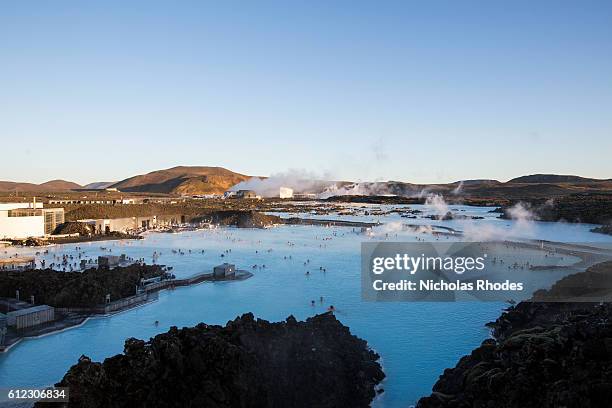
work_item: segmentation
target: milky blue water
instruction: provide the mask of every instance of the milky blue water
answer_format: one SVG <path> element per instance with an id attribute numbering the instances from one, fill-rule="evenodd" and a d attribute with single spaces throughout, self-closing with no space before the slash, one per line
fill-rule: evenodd
<path id="1" fill-rule="evenodd" d="M 265 230 L 227 228 L 171 234 L 151 233 L 143 240 L 79 244 L 87 258 L 103 253 L 124 254 L 150 262 L 154 251 L 161 252 L 158 263 L 173 266 L 178 277 L 211 270 L 214 265 L 227 261 L 254 272 L 254 277 L 245 281 L 201 284 L 196 286 L 161 292 L 158 301 L 114 316 L 91 319 L 79 327 L 40 338 L 22 341 L 8 352 L 0 355 L 0 387 L 48 385 L 58 381 L 82 353 L 98 361 L 122 351 L 124 340 L 129 337 L 147 338 L 166 331 L 171 326 L 191 326 L 199 322 L 222 324 L 246 312 L 252 312 L 258 317 L 272 321 L 282 320 L 292 314 L 300 320 L 325 311 L 333 304 L 339 319 L 380 354 L 387 378 L 382 387 L 386 390 L 375 402 L 375 406 L 406 407 L 431 391 L 431 387 L 445 368 L 454 366 L 459 358 L 468 353 L 490 334 L 483 324 L 495 319 L 505 305 L 497 302 L 420 303 L 374 303 L 361 301 L 360 276 L 360 242 L 367 240 L 387 239 L 413 241 L 416 234 L 392 227 L 397 222 L 443 225 L 462 230 L 469 228 L 561 241 L 612 242 L 612 237 L 588 232 L 592 226 L 549 223 L 530 223 L 527 229 L 513 221 L 500 221 L 486 208 L 451 206 L 457 212 L 487 217 L 474 222 L 405 219 L 396 214 L 385 216 L 341 216 L 346 219 L 379 220 L 388 224 L 377 228 L 369 235 L 353 232 L 353 228 L 330 228 L 307 226 L 281 226 Z M 51 263 L 54 256 L 67 253 L 76 255 L 75 245 L 53 246 L 44 258 Z M 33 249 L 11 249 L 8 253 L 33 253 Z M 171 249 L 181 249 L 186 255 L 174 254 Z M 421 233 L 421 238 L 434 239 L 431 235 Z"/>

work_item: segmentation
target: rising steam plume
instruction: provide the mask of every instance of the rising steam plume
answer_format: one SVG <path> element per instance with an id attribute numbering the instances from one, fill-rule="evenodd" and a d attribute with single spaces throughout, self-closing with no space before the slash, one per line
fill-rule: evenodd
<path id="1" fill-rule="evenodd" d="M 262 197 L 278 197 L 280 188 L 285 187 L 293 189 L 295 193 L 318 193 L 322 191 L 327 187 L 331 185 L 336 185 L 328 181 L 322 181 L 328 177 L 323 177 L 301 170 L 290 170 L 285 172 L 274 174 L 269 177 L 265 178 L 254 177 L 248 180 L 237 184 L 231 187 L 230 191 L 247 190 L 252 190 Z"/>

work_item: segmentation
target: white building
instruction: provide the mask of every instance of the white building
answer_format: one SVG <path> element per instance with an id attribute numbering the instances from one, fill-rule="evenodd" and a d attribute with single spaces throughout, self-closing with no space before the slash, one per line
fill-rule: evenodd
<path id="1" fill-rule="evenodd" d="M 33 202 L 29 202 L 25 203 L 24 202 L 18 203 L 0 203 L 0 213 L 4 211 L 4 212 L 16 209 L 42 209 L 43 207 L 43 203 L 34 201 Z"/>
<path id="2" fill-rule="evenodd" d="M 41 237 L 52 233 L 56 226 L 64 222 L 64 213 L 63 209 L 59 208 L 44 209 L 42 203 L 37 203 L 35 200 L 30 203 L 0 203 L 0 239 L 24 239 L 30 237 Z"/>
<path id="3" fill-rule="evenodd" d="M 13 216 L 13 210 L 24 209 L 35 209 L 42 208 L 42 203 L 34 203 L 0 203 L 0 239 L 21 239 L 31 237 L 37 237 L 44 236 L 44 215 L 30 216 Z"/>
<path id="4" fill-rule="evenodd" d="M 279 198 L 284 199 L 288 199 L 293 198 L 293 189 L 286 187 L 280 187 L 279 192 Z"/>

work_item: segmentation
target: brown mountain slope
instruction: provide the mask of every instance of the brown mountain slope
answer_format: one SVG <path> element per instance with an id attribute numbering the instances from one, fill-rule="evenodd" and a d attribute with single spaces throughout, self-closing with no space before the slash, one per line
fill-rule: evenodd
<path id="1" fill-rule="evenodd" d="M 59 191 L 77 189 L 81 188 L 82 186 L 76 183 L 63 180 L 52 180 L 38 185 L 38 186 L 46 191 Z"/>
<path id="2" fill-rule="evenodd" d="M 6 192 L 15 191 L 37 191 L 38 185 L 30 183 L 23 183 L 7 181 L 0 181 L 0 191 Z"/>
<path id="3" fill-rule="evenodd" d="M 0 191 L 5 192 L 11 192 L 15 191 L 24 192 L 43 192 L 66 191 L 81 188 L 79 184 L 63 180 L 53 180 L 41 184 L 27 183 L 4 181 L 0 181 Z"/>
<path id="4" fill-rule="evenodd" d="M 249 179 L 250 177 L 219 167 L 187 166 L 179 166 L 168 169 L 155 171 L 145 174 L 132 177 L 119 182 L 111 186 L 121 191 L 132 192 L 166 193 L 183 194 L 221 194 L 232 186 L 242 181 Z"/>

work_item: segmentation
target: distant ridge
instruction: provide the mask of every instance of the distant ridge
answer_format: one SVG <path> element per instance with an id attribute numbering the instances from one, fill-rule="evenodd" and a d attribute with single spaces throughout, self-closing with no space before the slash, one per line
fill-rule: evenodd
<path id="1" fill-rule="evenodd" d="M 249 179 L 251 177 L 242 174 L 236 173 L 221 167 L 189 166 L 179 166 L 168 169 L 155 171 L 142 175 L 134 176 L 109 186 L 127 192 L 167 193 L 174 194 L 187 194 L 191 195 L 208 194 L 221 194 L 234 185 Z"/>
<path id="2" fill-rule="evenodd" d="M 599 182 L 612 181 L 609 179 L 600 179 L 586 178 L 578 176 L 572 175 L 539 174 L 534 174 L 515 178 L 508 181 L 508 183 L 570 183 L 593 182 Z"/>
<path id="3" fill-rule="evenodd" d="M 44 189 L 51 191 L 56 190 L 69 190 L 81 188 L 82 186 L 76 183 L 68 181 L 62 180 L 52 180 L 38 185 Z"/>
<path id="4" fill-rule="evenodd" d="M 488 197 L 525 198 L 542 197 L 549 198 L 563 196 L 575 193 L 604 192 L 612 192 L 612 179 L 602 180 L 571 175 L 541 174 L 534 174 L 514 178 L 506 182 L 490 179 L 469 179 L 457 181 L 453 183 L 433 184 L 416 184 L 398 181 L 374 182 L 339 182 L 318 180 L 309 184 L 309 192 L 320 193 L 328 196 L 339 195 L 377 195 L 424 196 L 431 194 L 437 194 L 468 197 Z M 127 178 L 117 182 L 95 182 L 82 186 L 73 182 L 62 180 L 52 180 L 41 184 L 4 181 L 0 181 L 0 192 L 48 193 L 90 190 L 101 190 L 112 187 L 124 192 L 188 195 L 221 194 L 239 183 L 251 180 L 251 176 L 237 173 L 222 167 L 198 166 L 177 166 Z M 258 176 L 259 181 L 267 178 Z M 245 188 L 251 188 L 247 182 Z M 278 191 L 278 186 L 272 186 Z"/>
<path id="5" fill-rule="evenodd" d="M 63 180 L 52 180 L 41 184 L 27 183 L 4 181 L 0 181 L 0 191 L 7 192 L 44 192 L 67 191 L 82 188 L 79 184 Z"/>

